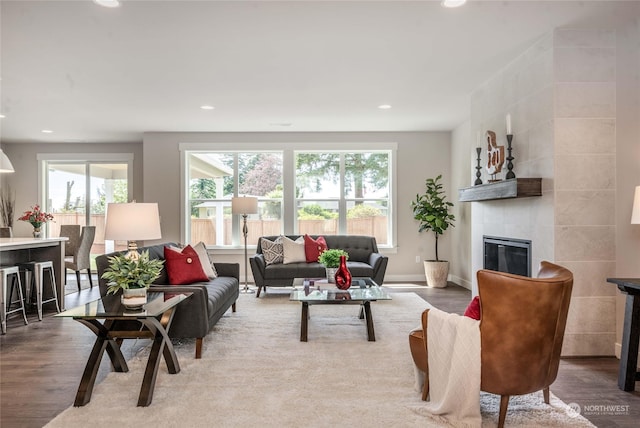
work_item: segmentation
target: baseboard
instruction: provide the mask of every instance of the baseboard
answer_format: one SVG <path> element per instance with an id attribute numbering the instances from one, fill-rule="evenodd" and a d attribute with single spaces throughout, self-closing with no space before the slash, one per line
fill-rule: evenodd
<path id="1" fill-rule="evenodd" d="M 469 290 L 472 290 L 472 283 L 469 281 L 463 279 L 455 275 L 449 275 L 449 281 L 450 281 L 460 286 Z"/>

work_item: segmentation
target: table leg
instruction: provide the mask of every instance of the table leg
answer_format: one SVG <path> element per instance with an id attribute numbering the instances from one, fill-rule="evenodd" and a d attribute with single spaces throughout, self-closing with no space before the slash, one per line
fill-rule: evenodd
<path id="1" fill-rule="evenodd" d="M 108 334 L 112 321 L 105 322 L 106 326 L 101 324 L 98 320 L 89 320 L 77 319 L 75 320 L 83 324 L 96 334 L 97 337 L 86 365 L 79 385 L 74 404 L 75 407 L 84 406 L 90 401 L 98 370 L 105 350 L 106 350 L 111 360 L 112 365 L 115 371 L 120 372 L 128 372 L 128 367 L 120 348 L 114 340 L 108 338 Z"/>
<path id="2" fill-rule="evenodd" d="M 151 404 L 161 356 L 164 356 L 167 367 L 170 374 L 174 374 L 179 373 L 180 369 L 177 357 L 167 332 L 169 328 L 175 312 L 175 307 L 165 312 L 159 322 L 156 318 L 149 318 L 140 321 L 154 334 L 154 340 L 145 371 L 138 401 L 138 406 L 147 406 Z"/>
<path id="3" fill-rule="evenodd" d="M 305 342 L 307 342 L 308 322 L 308 320 L 309 306 L 307 302 L 302 302 L 301 320 L 301 324 L 300 341 Z"/>
<path id="4" fill-rule="evenodd" d="M 626 299 L 621 354 L 618 382 L 619 388 L 625 391 L 635 391 L 635 383 L 638 379 L 637 368 L 637 363 L 640 334 L 640 296 L 636 295 L 627 294 Z"/>
<path id="5" fill-rule="evenodd" d="M 366 321 L 367 329 L 368 341 L 375 341 L 374 323 L 373 322 L 370 303 L 371 302 L 367 301 L 363 303 L 363 305 Z"/>

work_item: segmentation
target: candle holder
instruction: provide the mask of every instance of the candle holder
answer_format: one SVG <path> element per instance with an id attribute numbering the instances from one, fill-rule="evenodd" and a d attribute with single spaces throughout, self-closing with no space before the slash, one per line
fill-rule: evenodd
<path id="1" fill-rule="evenodd" d="M 481 158 L 480 160 L 481 147 L 477 147 L 476 149 L 477 155 L 477 166 L 475 167 L 476 171 L 476 177 L 477 177 L 474 183 L 474 185 L 479 185 L 483 183 L 480 177 L 481 177 L 481 168 L 480 164 Z"/>
<path id="2" fill-rule="evenodd" d="M 511 170 L 513 170 L 513 165 L 512 160 L 513 162 L 514 158 L 512 155 L 512 145 L 513 135 L 511 134 L 507 134 L 506 136 L 508 145 L 507 147 L 508 155 L 506 159 L 507 159 L 507 169 L 508 171 L 505 178 L 507 179 L 511 179 L 516 178 L 516 177 L 515 173 Z"/>

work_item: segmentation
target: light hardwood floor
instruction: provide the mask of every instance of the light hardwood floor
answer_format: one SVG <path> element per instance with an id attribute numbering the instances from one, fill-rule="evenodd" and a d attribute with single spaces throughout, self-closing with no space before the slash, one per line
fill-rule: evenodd
<path id="1" fill-rule="evenodd" d="M 18 427 L 22 428 L 41 427 L 73 403 L 81 374 L 94 340 L 94 335 L 87 328 L 72 320 L 54 318 L 50 307 L 43 322 L 38 322 L 34 314 L 29 314 L 29 326 L 24 326 L 19 316 L 8 319 L 8 333 L 0 338 L 0 425 L 4 428 Z M 618 360 L 612 357 L 606 358 L 574 358 L 562 360 L 557 381 L 551 386 L 551 392 L 567 403 L 576 403 L 584 409 L 591 409 L 591 414 L 585 416 L 598 427 L 636 427 L 640 418 L 640 392 L 626 393 L 617 388 Z M 414 292 L 434 306 L 449 312 L 462 313 L 470 299 L 470 291 L 452 284 L 444 289 L 429 289 L 420 284 L 410 286 L 406 284 L 386 284 L 394 292 Z M 96 286 L 91 290 L 86 290 L 66 296 L 66 307 L 72 307 L 99 297 Z M 144 341 L 126 341 L 123 349 L 127 359 L 143 345 Z M 110 369 L 108 358 L 104 357 L 96 383 L 101 381 Z M 615 415 L 610 411 L 596 406 L 629 406 L 619 415 Z"/>

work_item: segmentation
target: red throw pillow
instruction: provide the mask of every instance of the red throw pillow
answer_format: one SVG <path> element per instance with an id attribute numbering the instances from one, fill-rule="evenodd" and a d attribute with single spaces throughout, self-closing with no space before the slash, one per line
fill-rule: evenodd
<path id="1" fill-rule="evenodd" d="M 464 316 L 466 316 L 476 320 L 480 320 L 481 319 L 481 315 L 480 306 L 479 296 L 475 296 L 469 304 L 464 313 Z"/>
<path id="2" fill-rule="evenodd" d="M 319 255 L 327 249 L 327 245 L 324 237 L 320 236 L 315 240 L 308 235 L 306 233 L 304 236 L 306 263 L 318 262 Z"/>
<path id="3" fill-rule="evenodd" d="M 197 253 L 189 244 L 179 252 L 167 247 L 164 248 L 165 266 L 169 280 L 170 285 L 185 285 L 209 280 L 203 269 Z"/>

